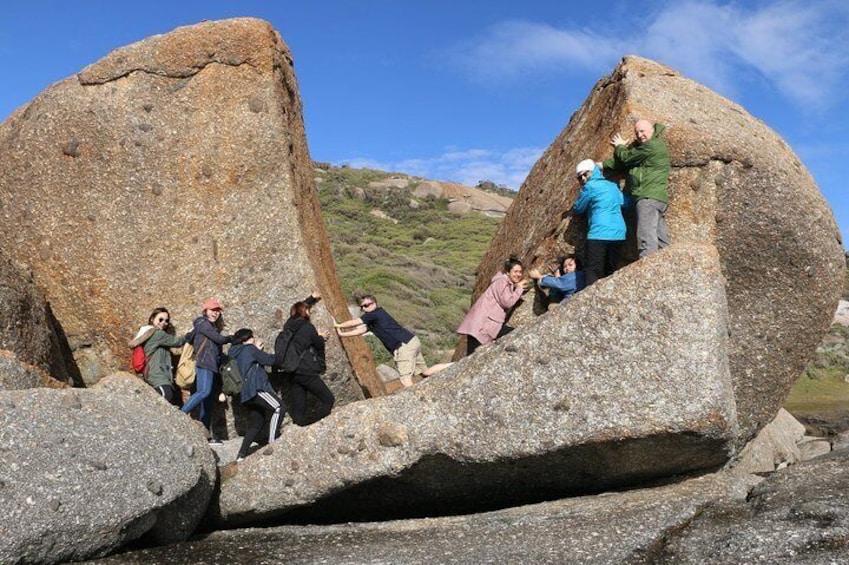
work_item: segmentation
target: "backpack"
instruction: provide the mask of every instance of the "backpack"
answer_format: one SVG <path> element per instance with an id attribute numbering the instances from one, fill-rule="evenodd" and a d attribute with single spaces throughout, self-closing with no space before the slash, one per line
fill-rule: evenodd
<path id="1" fill-rule="evenodd" d="M 195 383 L 196 369 L 196 357 L 193 346 L 191 341 L 187 341 L 182 348 L 176 371 L 175 382 L 180 389 L 190 390 Z M 205 336 L 198 353 L 202 351 L 208 340 Z"/>
<path id="2" fill-rule="evenodd" d="M 295 335 L 291 328 L 288 328 L 279 333 L 275 341 L 275 364 L 282 372 L 289 373 L 294 373 L 299 367 L 301 358 L 304 352 L 299 353 L 296 347 L 292 346 L 292 341 Z"/>
<path id="3" fill-rule="evenodd" d="M 234 357 L 225 356 L 219 370 L 222 380 L 222 392 L 229 396 L 239 396 L 243 385 L 243 379 L 236 360 Z"/>
<path id="4" fill-rule="evenodd" d="M 144 352 L 144 345 L 142 344 L 134 347 L 132 351 L 131 364 L 132 369 L 138 374 L 145 374 L 148 358 Z"/>

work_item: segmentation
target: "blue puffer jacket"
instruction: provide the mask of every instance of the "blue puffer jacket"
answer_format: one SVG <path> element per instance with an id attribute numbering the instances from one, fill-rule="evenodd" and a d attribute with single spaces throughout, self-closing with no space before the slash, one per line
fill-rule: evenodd
<path id="1" fill-rule="evenodd" d="M 230 347 L 228 355 L 236 360 L 243 382 L 240 399 L 243 404 L 256 396 L 259 391 L 275 392 L 269 380 L 268 375 L 263 366 L 273 366 L 275 359 L 274 355 L 262 351 L 252 344 L 237 344 Z"/>
<path id="2" fill-rule="evenodd" d="M 578 213 L 587 213 L 589 228 L 586 239 L 610 241 L 620 241 L 626 238 L 626 227 L 622 212 L 625 202 L 622 192 L 616 184 L 604 178 L 598 166 L 596 165 L 589 180 L 582 188 L 573 206 L 573 212 Z"/>

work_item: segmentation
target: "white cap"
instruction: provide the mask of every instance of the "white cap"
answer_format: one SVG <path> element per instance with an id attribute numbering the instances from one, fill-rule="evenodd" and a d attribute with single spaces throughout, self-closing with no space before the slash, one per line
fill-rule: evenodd
<path id="1" fill-rule="evenodd" d="M 595 162 L 591 159 L 585 159 L 578 163 L 576 170 L 576 175 L 586 172 L 592 172 L 595 167 Z"/>

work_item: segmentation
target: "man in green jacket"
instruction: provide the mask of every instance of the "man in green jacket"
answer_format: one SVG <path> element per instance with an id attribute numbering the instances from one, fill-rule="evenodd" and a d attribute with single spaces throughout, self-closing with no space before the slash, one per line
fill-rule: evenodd
<path id="1" fill-rule="evenodd" d="M 629 144 L 617 133 L 610 141 L 614 147 L 614 157 L 603 161 L 603 168 L 618 174 L 627 174 L 626 189 L 636 202 L 637 224 L 637 238 L 640 259 L 668 245 L 670 240 L 665 214 L 668 208 L 668 180 L 671 164 L 667 146 L 661 136 L 665 128 L 663 124 L 652 124 L 649 120 L 641 119 L 635 123 L 635 140 Z"/>

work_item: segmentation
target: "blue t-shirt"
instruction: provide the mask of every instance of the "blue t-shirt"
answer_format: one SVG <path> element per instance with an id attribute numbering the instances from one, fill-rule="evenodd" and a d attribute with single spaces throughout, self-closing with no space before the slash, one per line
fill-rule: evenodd
<path id="1" fill-rule="evenodd" d="M 382 308 L 378 307 L 374 311 L 365 313 L 360 318 L 382 343 L 386 347 L 389 352 L 394 352 L 397 348 L 411 340 L 414 336 L 411 332 L 404 328 Z"/>

